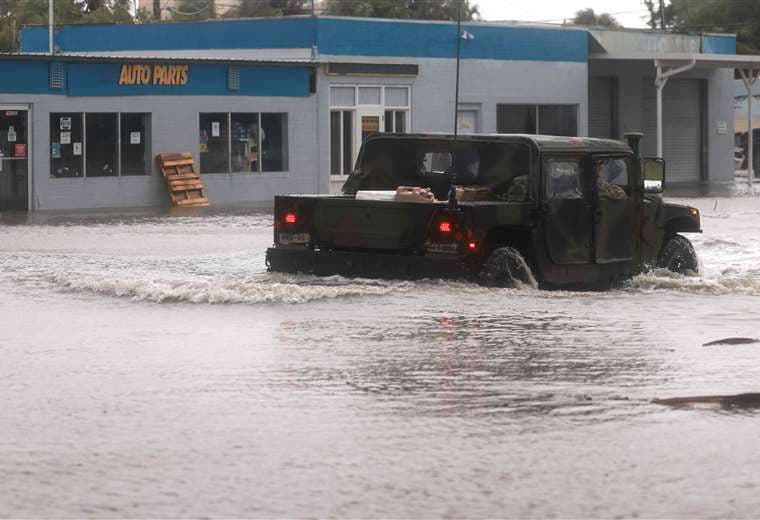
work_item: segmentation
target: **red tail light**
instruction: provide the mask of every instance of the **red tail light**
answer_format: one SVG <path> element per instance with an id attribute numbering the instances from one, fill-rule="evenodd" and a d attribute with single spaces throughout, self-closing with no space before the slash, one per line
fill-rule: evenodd
<path id="1" fill-rule="evenodd" d="M 473 241 L 470 241 L 468 244 L 468 248 L 473 251 L 477 249 L 477 242 Z"/>
<path id="2" fill-rule="evenodd" d="M 284 218 L 284 222 L 287 224 L 291 225 L 296 224 L 297 220 L 297 215 L 293 212 L 289 212 L 285 214 Z"/>
<path id="3" fill-rule="evenodd" d="M 442 233 L 450 233 L 452 230 L 452 226 L 450 222 L 446 221 L 441 221 L 439 224 L 439 231 Z"/>

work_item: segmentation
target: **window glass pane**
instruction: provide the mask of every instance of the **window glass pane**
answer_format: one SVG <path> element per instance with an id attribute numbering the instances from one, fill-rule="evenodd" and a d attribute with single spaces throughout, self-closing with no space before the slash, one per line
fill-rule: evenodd
<path id="1" fill-rule="evenodd" d="M 395 132 L 400 133 L 406 133 L 406 127 L 405 123 L 406 119 L 406 111 L 395 111 Z"/>
<path id="2" fill-rule="evenodd" d="M 392 107 L 405 107 L 409 105 L 408 96 L 409 91 L 408 88 L 390 87 L 386 87 L 385 92 L 385 106 Z"/>
<path id="3" fill-rule="evenodd" d="M 151 134 L 150 114 L 128 113 L 121 113 L 121 175 L 148 175 L 152 172 L 151 150 L 150 152 Z"/>
<path id="4" fill-rule="evenodd" d="M 553 199 L 579 199 L 583 197 L 581 188 L 580 177 L 581 168 L 580 161 L 567 159 L 546 159 L 544 162 L 544 168 L 546 183 L 546 193 L 548 198 Z"/>
<path id="5" fill-rule="evenodd" d="M 341 111 L 332 111 L 330 115 L 330 175 L 341 175 L 341 170 L 342 159 L 341 156 Z"/>
<path id="6" fill-rule="evenodd" d="M 330 87 L 331 99 L 331 106 L 355 106 L 355 87 Z"/>
<path id="7" fill-rule="evenodd" d="M 51 113 L 50 117 L 51 171 L 51 177 L 79 177 L 83 176 L 83 130 L 81 113 Z"/>
<path id="8" fill-rule="evenodd" d="M 499 104 L 497 107 L 497 133 L 515 133 L 536 134 L 536 109 L 534 105 L 505 105 Z"/>
<path id="9" fill-rule="evenodd" d="M 544 135 L 567 136 L 577 136 L 577 107 L 573 105 L 543 105 L 539 107 L 539 132 Z"/>
<path id="10" fill-rule="evenodd" d="M 287 114 L 281 114 L 273 113 L 271 114 L 261 114 L 262 142 L 262 171 L 287 171 L 288 167 L 288 135 Z"/>
<path id="11" fill-rule="evenodd" d="M 200 171 L 203 173 L 224 173 L 228 172 L 229 166 L 229 134 L 227 126 L 227 113 L 201 113 L 200 118 Z"/>
<path id="12" fill-rule="evenodd" d="M 364 105 L 380 105 L 381 95 L 381 87 L 359 87 L 359 104 Z"/>
<path id="13" fill-rule="evenodd" d="M 619 159 L 608 159 L 602 160 L 596 163 L 597 184 L 599 196 L 610 199 L 623 199 L 627 198 L 628 181 L 628 169 L 626 159 Z"/>
<path id="14" fill-rule="evenodd" d="M 232 133 L 231 150 L 231 168 L 233 172 L 259 172 L 258 148 L 259 126 L 259 115 L 256 113 L 233 113 L 231 116 L 231 129 Z"/>
<path id="15" fill-rule="evenodd" d="M 384 130 L 386 133 L 393 132 L 394 112 L 386 109 L 384 116 Z"/>
<path id="16" fill-rule="evenodd" d="M 86 176 L 90 177 L 107 176 L 118 176 L 117 157 L 118 131 L 117 126 L 118 115 L 114 113 L 86 113 L 85 118 L 86 131 L 85 142 Z"/>
<path id="17" fill-rule="evenodd" d="M 353 168 L 353 140 L 354 136 L 353 131 L 353 111 L 343 111 L 343 174 L 349 174 Z"/>

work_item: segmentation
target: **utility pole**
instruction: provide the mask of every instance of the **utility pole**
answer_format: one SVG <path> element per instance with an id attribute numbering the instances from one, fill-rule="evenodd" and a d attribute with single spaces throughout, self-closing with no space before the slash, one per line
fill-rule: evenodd
<path id="1" fill-rule="evenodd" d="M 161 9 L 160 0 L 153 0 L 152 9 L 153 13 L 153 17 L 157 20 L 155 21 L 161 21 Z"/>
<path id="2" fill-rule="evenodd" d="M 48 0 L 49 4 L 49 19 L 48 23 L 49 27 L 49 54 L 54 54 L 54 0 Z"/>
<path id="3" fill-rule="evenodd" d="M 665 6 L 664 1 L 666 0 L 659 0 L 660 10 L 660 14 L 661 28 L 664 32 L 666 30 L 665 17 Z"/>

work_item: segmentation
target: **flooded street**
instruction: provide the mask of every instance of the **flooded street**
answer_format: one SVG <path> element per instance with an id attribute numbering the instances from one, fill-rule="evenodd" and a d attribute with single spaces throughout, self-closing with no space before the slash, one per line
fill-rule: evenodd
<path id="1" fill-rule="evenodd" d="M 0 517 L 505 517 L 756 517 L 760 508 L 760 410 L 676 409 L 652 403 L 657 398 L 760 392 L 760 344 L 702 346 L 726 337 L 760 337 L 760 198 L 731 199 L 689 199 L 702 213 L 704 235 L 691 235 L 702 264 L 702 275 L 687 278 L 662 272 L 639 276 L 628 287 L 602 294 L 483 288 L 469 283 L 442 281 L 400 282 L 276 275 L 264 271 L 264 251 L 272 242 L 271 216 L 265 212 L 50 216 L 0 226 Z"/>

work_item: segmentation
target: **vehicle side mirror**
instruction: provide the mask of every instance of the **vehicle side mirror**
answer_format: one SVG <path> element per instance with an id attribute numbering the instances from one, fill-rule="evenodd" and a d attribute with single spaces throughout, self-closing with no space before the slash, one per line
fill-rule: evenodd
<path id="1" fill-rule="evenodd" d="M 661 158 L 643 158 L 642 161 L 641 169 L 643 173 L 644 189 L 644 193 L 663 193 L 665 186 L 665 161 Z"/>

